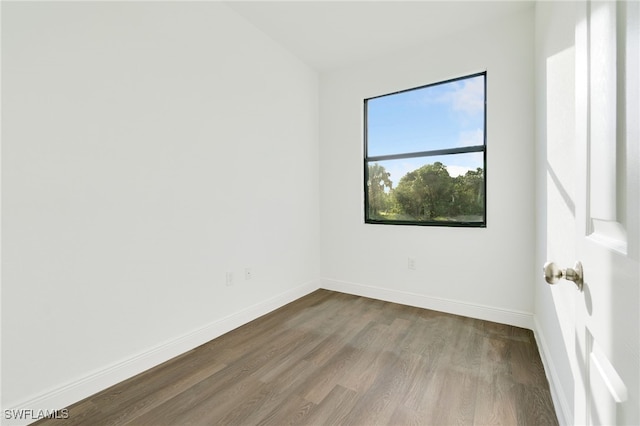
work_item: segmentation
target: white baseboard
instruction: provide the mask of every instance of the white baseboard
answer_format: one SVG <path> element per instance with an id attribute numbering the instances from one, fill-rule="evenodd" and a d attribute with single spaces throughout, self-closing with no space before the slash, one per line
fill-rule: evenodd
<path id="1" fill-rule="evenodd" d="M 535 338 L 549 384 L 551 394 L 559 424 L 562 425 L 572 425 L 574 422 L 571 414 L 571 410 L 562 387 L 558 374 L 543 333 L 537 318 L 534 315 L 534 332 Z"/>
<path id="2" fill-rule="evenodd" d="M 61 409 L 90 396 L 98 392 L 160 364 L 174 357 L 197 347 L 230 331 L 312 292 L 319 288 L 319 281 L 315 280 L 303 284 L 271 298 L 226 317 L 215 321 L 205 326 L 118 363 L 113 364 L 90 374 L 80 379 L 43 393 L 38 396 L 8 408 L 3 408 L 1 425 L 22 426 L 36 421 L 40 410 L 52 410 Z M 19 415 L 27 418 L 19 419 L 14 419 Z"/>
<path id="3" fill-rule="evenodd" d="M 409 292 L 401 291 L 330 279 L 321 279 L 321 287 L 325 289 L 366 297 L 422 308 L 505 324 L 528 329 L 533 329 L 533 314 L 524 312 L 493 307 L 455 300 L 433 297 Z"/>

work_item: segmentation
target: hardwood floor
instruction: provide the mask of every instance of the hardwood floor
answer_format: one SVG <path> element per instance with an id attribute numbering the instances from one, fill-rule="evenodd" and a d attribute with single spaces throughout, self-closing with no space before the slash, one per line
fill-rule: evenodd
<path id="1" fill-rule="evenodd" d="M 271 425 L 325 425 L 334 424 L 379 425 L 553 425 L 557 423 L 547 382 L 532 332 L 524 329 L 324 290 L 319 290 L 193 350 L 69 407 L 69 419 L 43 419 L 38 425 Z"/>

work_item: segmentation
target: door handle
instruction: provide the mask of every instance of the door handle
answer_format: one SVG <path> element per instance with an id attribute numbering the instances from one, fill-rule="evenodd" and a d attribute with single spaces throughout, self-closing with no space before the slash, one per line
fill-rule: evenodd
<path id="1" fill-rule="evenodd" d="M 583 270 L 581 262 L 577 261 L 573 268 L 560 269 L 554 262 L 546 262 L 543 268 L 544 276 L 547 283 L 551 285 L 556 284 L 559 280 L 563 278 L 574 282 L 580 291 L 582 291 L 584 282 L 583 277 Z"/>

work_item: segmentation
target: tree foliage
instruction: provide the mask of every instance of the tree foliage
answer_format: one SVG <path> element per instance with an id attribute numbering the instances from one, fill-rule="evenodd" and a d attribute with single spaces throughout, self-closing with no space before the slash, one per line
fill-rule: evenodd
<path id="1" fill-rule="evenodd" d="M 388 173 L 384 167 L 377 163 L 368 165 L 368 179 L 367 183 L 368 189 L 369 217 L 374 218 L 378 218 L 381 212 L 388 209 L 390 198 L 389 193 L 392 189 L 392 182 L 390 179 L 390 173 Z"/>
<path id="2" fill-rule="evenodd" d="M 466 174 L 454 177 L 450 175 L 445 165 L 440 162 L 436 162 L 421 167 L 408 173 L 401 178 L 395 189 L 384 167 L 376 163 L 369 165 L 369 217 L 375 219 L 397 219 L 415 221 L 468 221 L 479 220 L 484 214 L 484 169 L 469 170 Z"/>
<path id="3" fill-rule="evenodd" d="M 400 181 L 394 193 L 396 199 L 398 203 L 402 208 L 403 212 L 419 220 L 431 220 L 440 216 L 447 215 L 452 198 L 453 182 L 445 166 L 439 162 L 426 165 L 405 175 Z"/>

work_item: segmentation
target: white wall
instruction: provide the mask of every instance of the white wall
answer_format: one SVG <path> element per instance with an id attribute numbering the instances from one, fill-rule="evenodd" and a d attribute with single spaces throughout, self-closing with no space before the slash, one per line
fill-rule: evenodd
<path id="1" fill-rule="evenodd" d="M 2 408 L 61 408 L 23 405 L 51 391 L 65 394 L 46 403 L 65 403 L 71 394 L 78 398 L 127 374 L 131 374 L 212 337 L 223 329 L 212 326 L 236 315 L 238 324 L 269 308 L 264 301 L 294 299 L 319 285 L 318 75 L 220 3 L 51 3 L 3 3 L 2 8 L 3 121 L 2 192 L 3 218 L 2 335 Z M 235 272 L 235 286 L 225 286 L 225 272 Z M 243 267 L 252 267 L 254 279 L 244 282 Z M 84 380 L 100 378 L 83 388 Z"/>
<path id="2" fill-rule="evenodd" d="M 529 327 L 532 327 L 533 295 L 531 268 L 534 258 L 535 228 L 534 185 L 533 12 L 533 7 L 517 14 L 423 46 L 325 74 L 321 77 L 321 273 L 325 287 Z M 363 224 L 363 140 L 363 99 L 477 72 L 487 70 L 487 171 L 487 229 L 379 225 Z M 416 271 L 407 270 L 408 256 L 416 258 Z"/>

